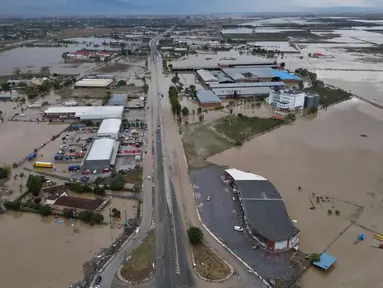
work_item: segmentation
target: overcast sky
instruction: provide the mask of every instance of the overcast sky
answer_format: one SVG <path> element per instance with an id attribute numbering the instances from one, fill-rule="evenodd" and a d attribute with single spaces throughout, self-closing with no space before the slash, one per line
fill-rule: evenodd
<path id="1" fill-rule="evenodd" d="M 56 16 L 53 14 L 84 14 L 117 13 L 121 14 L 125 13 L 129 14 L 138 13 L 172 13 L 235 12 L 268 12 L 301 11 L 307 9 L 327 7 L 372 7 L 383 8 L 383 0 L 266 0 L 167 0 L 14 0 L 8 1 L 4 0 L 0 0 L 0 13 L 29 13 L 48 14 L 51 16 Z"/>

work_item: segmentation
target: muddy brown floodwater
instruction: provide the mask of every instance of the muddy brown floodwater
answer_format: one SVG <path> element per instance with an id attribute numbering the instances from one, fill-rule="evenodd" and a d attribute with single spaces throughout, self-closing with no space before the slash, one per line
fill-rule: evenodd
<path id="1" fill-rule="evenodd" d="M 44 218 L 38 215 L 27 213 L 10 213 L 0 215 L 0 261 L 0 271 L 1 287 L 8 288 L 18 288 L 22 287 L 35 288 L 67 288 L 71 282 L 81 280 L 83 276 L 82 269 L 82 264 L 99 253 L 100 249 L 108 247 L 121 231 L 117 229 L 111 230 L 109 226 L 91 226 L 67 220 L 63 223 L 56 223 L 53 217 Z M 78 233 L 71 227 L 72 223 L 79 226 Z"/>
<path id="2" fill-rule="evenodd" d="M 337 263 L 331 272 L 323 273 L 312 267 L 303 280 L 304 287 L 382 287 L 383 276 L 376 267 L 382 258 L 381 251 L 371 248 L 370 245 L 378 245 L 377 241 L 372 239 L 374 233 L 383 233 L 382 211 L 383 191 L 383 114 L 382 110 L 356 99 L 331 107 L 326 111 L 321 111 L 316 119 L 300 119 L 294 123 L 265 134 L 245 143 L 243 147 L 230 149 L 207 159 L 214 163 L 253 172 L 265 176 L 276 186 L 284 200 L 291 219 L 298 220 L 296 225 L 301 231 L 300 249 L 308 253 L 327 251 L 337 258 Z M 368 240 L 357 245 L 353 244 L 359 233 L 365 233 Z M 340 215 L 328 215 L 328 210 L 340 210 Z M 301 191 L 297 190 L 299 186 L 303 187 Z M 316 199 L 320 195 L 324 200 Z M 370 283 L 367 286 L 360 283 Z"/>

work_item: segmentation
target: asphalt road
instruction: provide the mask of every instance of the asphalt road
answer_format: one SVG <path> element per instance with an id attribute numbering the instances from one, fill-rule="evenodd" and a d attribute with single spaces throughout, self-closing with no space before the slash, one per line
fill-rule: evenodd
<path id="1" fill-rule="evenodd" d="M 157 49 L 158 40 L 163 36 L 161 35 L 150 42 L 150 46 L 152 51 L 151 60 L 152 92 L 150 96 L 158 96 L 150 101 L 151 109 L 159 112 L 157 125 L 161 128 L 157 133 L 156 144 L 157 165 L 156 169 L 158 178 L 158 184 L 156 196 L 156 271 L 153 287 L 166 288 L 193 287 L 194 285 L 192 274 L 189 268 L 185 240 L 186 242 L 185 231 L 180 220 L 180 215 L 175 198 L 174 187 L 169 177 L 165 154 L 167 150 L 163 146 L 164 139 L 161 102 L 161 94 L 160 85 L 162 74 L 162 59 Z"/>

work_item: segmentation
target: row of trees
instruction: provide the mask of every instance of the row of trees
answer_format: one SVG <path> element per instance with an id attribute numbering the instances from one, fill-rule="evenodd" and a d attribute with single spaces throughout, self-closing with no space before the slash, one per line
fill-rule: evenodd
<path id="1" fill-rule="evenodd" d="M 93 187 L 89 185 L 84 183 L 74 182 L 67 182 L 65 183 L 65 187 L 66 187 L 70 190 L 77 193 L 93 193 L 93 194 L 102 196 L 105 195 L 105 188 L 102 186 L 97 185 L 99 184 L 94 185 Z"/>
<path id="2" fill-rule="evenodd" d="M 313 72 L 311 72 L 306 69 L 302 68 L 299 68 L 295 70 L 295 73 L 307 78 L 308 78 L 311 80 L 312 86 L 317 87 L 324 87 L 325 85 L 323 81 L 317 79 L 317 74 Z M 301 88 L 301 83 L 300 86 Z"/>
<path id="3" fill-rule="evenodd" d="M 27 202 L 23 203 L 20 201 L 5 201 L 3 205 L 4 205 L 5 208 L 9 210 L 18 211 L 33 212 L 41 214 L 43 216 L 48 216 L 52 214 L 52 208 L 48 205 L 41 204 L 34 201 Z"/>
<path id="4" fill-rule="evenodd" d="M 102 214 L 96 212 L 88 211 L 82 211 L 78 213 L 75 209 L 65 208 L 62 213 L 63 216 L 68 219 L 75 218 L 76 218 L 83 221 L 84 222 L 92 225 L 97 224 L 102 224 L 104 220 L 104 218 Z"/>

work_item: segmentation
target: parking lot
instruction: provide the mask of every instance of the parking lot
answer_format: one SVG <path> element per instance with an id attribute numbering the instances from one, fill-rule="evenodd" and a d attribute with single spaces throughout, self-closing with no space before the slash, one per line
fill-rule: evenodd
<path id="1" fill-rule="evenodd" d="M 253 249 L 258 243 L 243 232 L 235 231 L 234 226 L 243 226 L 242 220 L 240 216 L 238 197 L 225 182 L 221 178 L 226 168 L 215 166 L 191 172 L 191 179 L 195 189 L 196 202 L 202 219 L 206 225 L 218 238 L 262 276 L 267 279 L 274 278 L 288 280 L 295 279 L 300 273 L 299 268 L 292 267 L 290 263 L 290 259 L 293 255 L 292 251 L 280 253 L 270 253 L 266 250 L 259 248 Z"/>

